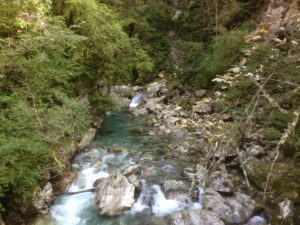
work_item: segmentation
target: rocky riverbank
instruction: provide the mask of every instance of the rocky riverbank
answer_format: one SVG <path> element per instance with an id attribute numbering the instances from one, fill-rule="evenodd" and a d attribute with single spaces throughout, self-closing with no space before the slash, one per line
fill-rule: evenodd
<path id="1" fill-rule="evenodd" d="M 268 150 L 274 143 L 266 143 L 263 136 L 250 135 L 245 137 L 238 124 L 231 115 L 214 112 L 214 104 L 222 98 L 222 93 L 207 94 L 205 90 L 199 90 L 194 93 L 189 92 L 183 87 L 169 85 L 166 80 L 162 79 L 144 87 L 116 86 L 112 88 L 111 94 L 120 111 L 127 111 L 132 98 L 138 95 L 138 106 L 129 109 L 135 117 L 146 118 L 146 123 L 151 129 L 139 126 L 125 128 L 130 132 L 145 134 L 165 140 L 159 153 L 150 150 L 145 152 L 131 164 L 125 167 L 119 172 L 109 171 L 114 175 L 97 179 L 92 186 L 97 187 L 96 193 L 100 216 L 118 216 L 129 210 L 134 213 L 148 209 L 159 216 L 164 216 L 163 220 L 156 221 L 149 217 L 149 224 L 166 224 L 177 225 L 194 224 L 200 225 L 233 224 L 266 225 L 280 220 L 288 224 L 292 215 L 292 202 L 287 199 L 282 201 L 275 197 L 277 203 L 274 208 L 270 208 L 270 202 L 263 202 L 263 186 L 259 187 L 259 182 L 263 185 L 262 174 L 265 170 L 262 167 L 263 162 L 268 159 Z M 107 149 L 108 153 L 115 155 L 128 154 L 128 150 L 123 146 L 112 146 Z M 161 214 L 162 210 L 156 200 L 157 196 L 175 209 L 168 208 L 166 214 Z M 144 179 L 155 184 L 151 189 L 146 189 Z M 165 175 L 167 171 L 171 171 L 169 175 Z"/>
<path id="2" fill-rule="evenodd" d="M 156 128 L 150 135 L 165 135 L 169 142 L 163 153 L 165 159 L 171 164 L 179 165 L 178 171 L 185 179 L 168 179 L 161 182 L 168 198 L 189 202 L 196 200 L 200 187 L 206 191 L 203 197 L 203 209 L 200 213 L 185 211 L 170 216 L 169 224 L 267 224 L 270 218 L 261 204 L 256 200 L 255 191 L 251 191 L 248 181 L 244 176 L 241 160 L 242 154 L 249 154 L 252 158 L 264 153 L 260 146 L 250 146 L 241 154 L 240 149 L 240 139 L 236 123 L 227 115 L 213 114 L 213 102 L 222 96 L 217 93 L 212 97 L 205 97 L 206 91 L 202 90 L 190 93 L 179 87 L 170 88 L 165 79 L 149 84 L 145 88 L 125 86 L 114 87 L 113 94 L 118 101 L 129 103 L 130 98 L 138 91 L 145 94 L 144 102 L 130 111 L 136 116 L 146 116 L 147 123 Z M 190 104 L 188 110 L 186 104 Z"/>

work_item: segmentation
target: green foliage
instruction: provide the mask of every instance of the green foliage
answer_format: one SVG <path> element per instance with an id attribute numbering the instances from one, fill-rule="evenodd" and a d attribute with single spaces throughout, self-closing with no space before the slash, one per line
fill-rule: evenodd
<path id="1" fill-rule="evenodd" d="M 115 13 L 104 4 L 99 4 L 94 0 L 90 1 L 80 0 L 68 0 L 65 14 L 69 25 L 80 34 L 88 37 L 87 44 L 88 47 L 86 51 L 85 59 L 89 67 L 92 67 L 96 72 L 96 77 L 108 80 L 110 84 L 130 81 L 133 69 L 136 69 L 138 73 L 146 73 L 152 71 L 152 65 L 146 53 L 141 48 L 137 39 L 130 40 L 126 33 L 124 33 L 119 19 Z"/>
<path id="2" fill-rule="evenodd" d="M 264 113 L 259 115 L 258 120 L 264 125 L 268 127 L 272 126 L 273 127 L 274 127 L 280 131 L 282 132 L 286 129 L 289 122 L 291 122 L 292 118 L 292 116 L 291 115 L 287 115 L 274 110 L 273 111 Z"/>
<path id="3" fill-rule="evenodd" d="M 98 109 L 99 112 L 104 113 L 112 107 L 113 107 L 113 103 L 111 97 L 109 96 L 105 96 L 100 93 L 95 91 L 94 93 L 90 95 L 90 101 L 96 109 Z"/>
<path id="4" fill-rule="evenodd" d="M 191 83 L 195 87 L 207 87 L 210 83 L 211 79 L 216 75 L 222 73 L 239 58 L 241 54 L 241 50 L 244 45 L 243 36 L 244 32 L 240 30 L 234 30 L 229 32 L 224 30 L 220 35 L 216 36 L 211 45 L 210 51 L 206 50 L 202 43 L 194 42 L 188 42 L 184 43 L 181 47 L 185 52 L 185 57 L 184 68 L 182 74 L 184 81 Z"/>
<path id="5" fill-rule="evenodd" d="M 122 25 L 129 37 L 139 40 L 139 48 L 146 52 L 154 66 L 155 73 L 140 73 L 138 79 L 138 83 L 144 83 L 154 79 L 160 70 L 166 69 L 167 65 L 167 61 L 170 49 L 170 40 L 168 37 L 167 32 L 169 31 L 172 17 L 175 11 L 167 2 L 162 0 L 154 1 L 128 1 L 118 0 L 114 1 L 104 0 L 100 1 L 115 8 L 122 20 Z"/>
<path id="6" fill-rule="evenodd" d="M 6 191 L 21 195 L 24 199 L 32 196 L 32 190 L 43 177 L 44 172 L 49 169 L 50 163 L 49 145 L 59 143 L 62 138 L 71 135 L 76 138 L 89 124 L 89 118 L 86 105 L 73 96 L 74 81 L 83 71 L 83 66 L 80 62 L 81 53 L 80 49 L 86 38 L 77 35 L 63 25 L 63 21 L 59 18 L 51 18 L 44 26 L 43 33 L 28 33 L 21 36 L 17 39 L 6 38 L 1 40 L 0 49 L 0 104 L 1 108 L 0 117 L 0 157 L 1 161 L 0 176 L 0 196 L 4 195 Z"/>
<path id="7" fill-rule="evenodd" d="M 38 181 L 44 179 L 43 174 L 48 170 L 49 160 L 48 150 L 48 146 L 45 142 L 40 141 L 38 137 L 28 137 L 24 138 L 20 137 L 3 136 L 1 133 L 0 140 L 0 157 L 2 161 L 0 168 L 0 192 L 2 196 L 4 192 L 10 190 L 16 193 L 22 194 L 23 199 L 30 198 L 32 193 L 32 189 L 36 186 Z"/>
<path id="8" fill-rule="evenodd" d="M 281 132 L 280 132 L 276 129 L 272 127 L 267 127 L 269 128 L 266 128 L 265 132 L 265 136 L 267 140 L 279 140 L 281 138 L 282 134 Z"/>
<path id="9" fill-rule="evenodd" d="M 212 74 L 218 74 L 223 72 L 240 57 L 241 53 L 241 48 L 243 47 L 244 43 L 243 37 L 245 33 L 239 30 L 232 30 L 234 31 L 226 32 L 222 33 L 215 38 L 212 45 L 212 60 L 209 66 L 209 69 Z"/>

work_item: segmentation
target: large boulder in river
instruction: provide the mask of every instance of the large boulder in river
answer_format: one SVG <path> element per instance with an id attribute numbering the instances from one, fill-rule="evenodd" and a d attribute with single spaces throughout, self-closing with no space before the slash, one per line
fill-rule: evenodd
<path id="1" fill-rule="evenodd" d="M 227 224 L 243 224 L 247 222 L 253 214 L 256 206 L 254 200 L 252 200 L 250 196 L 240 193 L 236 193 L 231 197 L 224 197 L 213 189 L 206 189 L 205 195 L 204 208 L 209 211 L 211 211 L 219 218 Z"/>
<path id="2" fill-rule="evenodd" d="M 193 210 L 187 211 L 189 210 L 184 210 L 170 216 L 168 223 L 170 225 L 224 225 L 224 223 L 220 219 L 216 217 L 214 213 L 206 210 Z"/>
<path id="3" fill-rule="evenodd" d="M 98 185 L 97 196 L 96 201 L 99 209 L 100 215 L 111 216 L 116 216 L 120 215 L 125 211 L 131 208 L 134 202 L 134 195 L 135 187 L 128 181 L 126 177 L 120 174 L 112 176 L 99 180 Z"/>

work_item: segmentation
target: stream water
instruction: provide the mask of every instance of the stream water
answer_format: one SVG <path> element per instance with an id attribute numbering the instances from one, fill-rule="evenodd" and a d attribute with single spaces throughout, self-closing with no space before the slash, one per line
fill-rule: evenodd
<path id="1" fill-rule="evenodd" d="M 54 220 L 56 225 L 103 225 L 116 224 L 129 225 L 140 224 L 152 221 L 163 220 L 163 217 L 169 214 L 185 208 L 202 208 L 201 202 L 189 203 L 182 202 L 172 199 L 167 199 L 162 189 L 162 183 L 165 178 L 177 176 L 178 172 L 175 165 L 171 165 L 163 159 L 161 153 L 167 141 L 164 137 L 160 137 L 153 135 L 149 135 L 149 131 L 143 118 L 136 118 L 128 113 L 123 112 L 121 113 L 109 113 L 106 117 L 98 131 L 96 138 L 91 147 L 76 157 L 73 163 L 73 170 L 77 171 L 79 175 L 69 188 L 69 192 L 84 190 L 93 187 L 93 183 L 100 178 L 107 177 L 118 172 L 122 172 L 126 168 L 131 165 L 136 164 L 143 165 L 140 176 L 142 186 L 142 190 L 132 208 L 121 216 L 112 218 L 104 217 L 99 216 L 95 201 L 95 193 L 89 192 L 68 196 L 64 196 L 57 198 L 55 203 L 51 208 L 50 215 Z M 121 146 L 128 150 L 124 152 L 115 154 L 107 152 L 108 148 L 114 146 Z M 201 199 L 201 189 L 199 193 L 199 199 Z"/>

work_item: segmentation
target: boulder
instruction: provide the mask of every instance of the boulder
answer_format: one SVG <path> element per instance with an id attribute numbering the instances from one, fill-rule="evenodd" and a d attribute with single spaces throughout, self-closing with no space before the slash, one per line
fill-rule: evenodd
<path id="1" fill-rule="evenodd" d="M 189 189 L 186 183 L 182 181 L 174 180 L 165 180 L 164 183 L 164 188 L 166 193 L 173 192 L 184 192 L 189 190 Z"/>
<path id="2" fill-rule="evenodd" d="M 185 182 L 176 180 L 165 180 L 163 185 L 164 187 L 167 198 L 172 199 L 183 202 L 189 202 L 190 200 L 189 187 Z"/>
<path id="3" fill-rule="evenodd" d="M 189 210 L 184 210 L 170 216 L 169 219 L 168 224 L 171 225 L 224 225 L 224 223 L 218 218 L 213 214 L 215 213 L 205 210 L 193 210 L 187 211 Z"/>
<path id="4" fill-rule="evenodd" d="M 36 191 L 34 192 L 33 199 L 33 205 L 37 211 L 38 212 L 42 214 L 44 214 L 48 213 L 49 207 L 54 198 L 54 195 L 52 186 L 50 182 L 48 182 L 43 188 L 37 187 Z"/>
<path id="5" fill-rule="evenodd" d="M 232 210 L 233 217 L 232 218 L 235 223 L 239 223 L 243 224 L 247 222 L 253 214 L 256 206 L 255 202 L 250 196 L 237 192 L 239 193 L 235 193 L 234 196 L 226 198 L 226 204 L 230 206 Z"/>
<path id="6" fill-rule="evenodd" d="M 217 192 L 211 189 L 207 189 L 205 195 L 204 209 L 214 212 L 215 215 L 227 224 L 243 224 L 247 222 L 250 218 L 254 211 L 255 207 L 255 203 L 250 196 L 241 193 L 237 193 L 231 197 L 224 197 Z"/>
<path id="7" fill-rule="evenodd" d="M 114 153 L 123 153 L 128 152 L 127 149 L 121 146 L 112 146 L 107 149 L 109 151 L 107 152 Z"/>
<path id="8" fill-rule="evenodd" d="M 224 171 L 216 171 L 212 173 L 210 177 L 211 181 L 210 184 L 216 191 L 224 193 L 232 193 L 235 191 L 234 178 L 233 176 Z"/>
<path id="9" fill-rule="evenodd" d="M 208 114 L 212 112 L 212 108 L 210 104 L 200 101 L 199 101 L 194 104 L 196 105 L 193 105 L 193 112 L 201 114 Z"/>
<path id="10" fill-rule="evenodd" d="M 145 116 L 149 113 L 148 112 L 146 108 L 134 108 L 134 110 L 132 112 L 133 115 L 137 117 L 141 116 Z"/>
<path id="11" fill-rule="evenodd" d="M 153 114 L 159 113 L 156 111 L 162 110 L 162 108 L 163 108 L 161 104 L 160 104 L 157 102 L 161 100 L 157 98 L 154 99 L 152 98 L 150 99 L 146 102 L 146 103 L 144 107 L 151 113 L 155 113 Z"/>
<path id="12" fill-rule="evenodd" d="M 205 195 L 204 198 L 204 209 L 213 212 L 214 215 L 219 218 L 223 221 L 227 223 L 231 224 L 231 222 L 234 222 L 232 211 L 229 205 L 227 205 L 225 199 L 217 192 L 211 189 L 206 189 Z"/>
<path id="13" fill-rule="evenodd" d="M 154 82 L 147 85 L 147 91 L 151 96 L 155 96 L 160 93 L 166 93 L 168 89 L 167 88 L 166 84 L 166 80 L 163 79 L 157 82 Z"/>
<path id="14" fill-rule="evenodd" d="M 196 90 L 194 94 L 196 97 L 200 98 L 204 97 L 207 92 L 207 90 L 203 89 L 199 89 L 201 90 Z"/>
<path id="15" fill-rule="evenodd" d="M 128 166 L 123 172 L 122 174 L 126 176 L 130 176 L 128 175 L 139 173 L 141 169 L 139 165 L 135 164 Z"/>
<path id="16" fill-rule="evenodd" d="M 128 181 L 126 177 L 120 174 L 116 174 L 118 175 L 111 176 L 107 178 L 101 179 L 98 185 L 98 189 L 96 195 L 96 202 L 98 206 L 100 215 L 109 216 L 111 217 L 121 215 L 125 211 L 131 208 L 134 203 L 134 197 L 135 187 Z"/>

